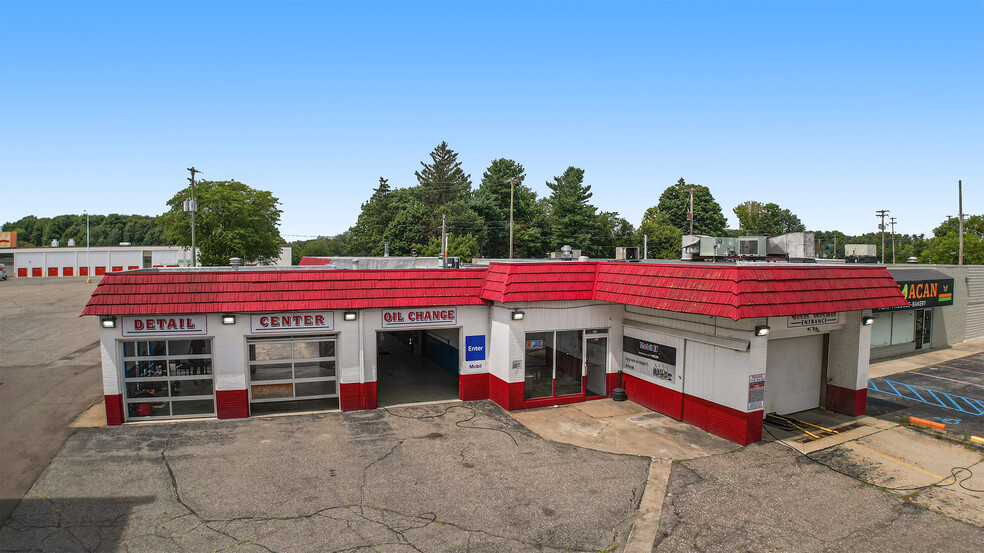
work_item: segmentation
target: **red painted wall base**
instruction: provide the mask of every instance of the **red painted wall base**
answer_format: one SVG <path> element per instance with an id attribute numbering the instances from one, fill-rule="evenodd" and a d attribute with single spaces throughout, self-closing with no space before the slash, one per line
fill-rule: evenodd
<path id="1" fill-rule="evenodd" d="M 678 420 L 682 420 L 683 400 L 683 394 L 627 374 L 623 372 L 623 386 L 626 391 L 627 397 L 634 402 Z"/>
<path id="2" fill-rule="evenodd" d="M 684 395 L 683 416 L 683 421 L 711 433 L 742 445 L 746 445 L 762 440 L 763 415 L 762 411 L 744 412 L 711 402 L 694 396 Z"/>
<path id="3" fill-rule="evenodd" d="M 490 375 L 487 373 L 464 375 L 459 375 L 459 398 L 463 401 L 467 401 L 489 399 L 489 383 Z"/>
<path id="4" fill-rule="evenodd" d="M 867 389 L 855 390 L 832 385 L 827 385 L 825 408 L 830 411 L 851 416 L 860 416 L 865 414 L 866 410 L 866 403 Z"/>
<path id="5" fill-rule="evenodd" d="M 341 383 L 339 389 L 339 406 L 342 411 L 348 411 L 372 409 L 377 408 L 376 382 L 367 382 L 365 383 Z"/>
<path id="6" fill-rule="evenodd" d="M 115 395 L 105 395 L 105 404 L 107 420 L 107 425 L 122 425 L 124 418 L 122 396 L 120 393 Z"/>
<path id="7" fill-rule="evenodd" d="M 247 390 L 216 390 L 216 411 L 218 419 L 245 418 L 249 416 L 249 403 Z"/>

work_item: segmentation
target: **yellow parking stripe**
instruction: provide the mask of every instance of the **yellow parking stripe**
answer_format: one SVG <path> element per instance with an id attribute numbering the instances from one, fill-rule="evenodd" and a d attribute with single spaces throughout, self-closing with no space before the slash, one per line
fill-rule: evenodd
<path id="1" fill-rule="evenodd" d="M 898 464 L 926 475 L 930 476 L 939 480 L 943 480 L 944 477 L 931 473 L 919 468 L 878 452 L 852 442 L 848 442 L 847 445 L 849 445 Z"/>

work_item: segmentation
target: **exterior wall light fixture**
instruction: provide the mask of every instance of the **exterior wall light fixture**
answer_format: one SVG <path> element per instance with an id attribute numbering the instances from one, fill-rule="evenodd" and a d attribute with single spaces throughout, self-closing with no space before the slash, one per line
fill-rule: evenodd
<path id="1" fill-rule="evenodd" d="M 357 312 L 355 311 L 345 311 L 343 315 L 344 320 L 347 321 L 353 321 L 357 320 L 358 316 Z"/>
<path id="2" fill-rule="evenodd" d="M 518 310 L 514 310 L 511 314 L 511 315 L 512 320 L 523 320 L 525 316 L 525 315 L 524 311 Z"/>
<path id="3" fill-rule="evenodd" d="M 236 324 L 236 316 L 233 314 L 226 314 L 222 315 L 221 322 L 225 325 L 232 325 Z"/>
<path id="4" fill-rule="evenodd" d="M 864 326 L 872 326 L 875 319 L 871 316 L 863 316 L 861 320 L 861 324 Z"/>
<path id="5" fill-rule="evenodd" d="M 770 331 L 770 327 L 768 326 L 756 326 L 755 329 L 755 336 L 764 336 L 768 335 Z"/>
<path id="6" fill-rule="evenodd" d="M 100 319 L 101 326 L 104 328 L 116 328 L 116 320 L 114 316 L 101 316 Z"/>

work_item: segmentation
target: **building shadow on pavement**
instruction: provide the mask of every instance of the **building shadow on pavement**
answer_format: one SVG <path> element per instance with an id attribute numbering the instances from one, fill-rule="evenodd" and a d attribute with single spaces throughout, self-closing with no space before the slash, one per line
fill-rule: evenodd
<path id="1" fill-rule="evenodd" d="M 22 499 L 13 511 L 11 517 L 0 528 L 0 541 L 3 551 L 47 551 L 63 553 L 88 552 L 112 552 L 124 550 L 121 543 L 122 534 L 134 509 L 139 506 L 151 503 L 156 499 L 152 496 L 133 497 L 103 497 L 85 498 L 29 497 Z"/>

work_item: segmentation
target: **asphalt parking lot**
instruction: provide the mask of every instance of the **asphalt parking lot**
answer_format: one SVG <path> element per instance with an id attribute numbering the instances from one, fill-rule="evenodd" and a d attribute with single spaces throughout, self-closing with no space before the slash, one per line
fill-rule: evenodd
<path id="1" fill-rule="evenodd" d="M 964 434 L 984 436 L 984 352 L 884 377 L 870 379 L 868 389 L 867 414 L 903 421 L 912 416 L 946 424 L 948 432 L 958 437 Z"/>
<path id="2" fill-rule="evenodd" d="M 0 540 L 6 551 L 211 551 L 234 547 L 239 551 L 347 551 L 363 549 L 381 551 L 608 551 L 621 546 L 629 533 L 646 482 L 650 458 L 606 453 L 543 440 L 488 401 L 407 407 L 360 412 L 81 429 L 71 437 L 0 532 Z"/>
<path id="3" fill-rule="evenodd" d="M 4 522 L 74 429 L 68 426 L 81 412 L 103 397 L 97 324 L 94 320 L 78 318 L 98 279 L 86 284 L 85 278 L 13 278 L 0 283 L 0 427 L 0 523 Z"/>

